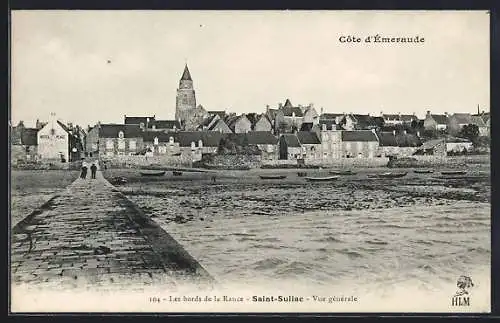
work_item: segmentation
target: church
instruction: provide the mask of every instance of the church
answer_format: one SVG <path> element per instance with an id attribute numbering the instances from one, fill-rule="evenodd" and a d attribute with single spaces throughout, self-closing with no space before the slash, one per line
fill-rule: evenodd
<path id="1" fill-rule="evenodd" d="M 201 105 L 196 106 L 196 96 L 190 72 L 186 63 L 183 73 L 179 82 L 179 86 L 177 90 L 175 118 L 181 125 L 184 130 L 196 130 L 197 128 L 209 114 Z"/>

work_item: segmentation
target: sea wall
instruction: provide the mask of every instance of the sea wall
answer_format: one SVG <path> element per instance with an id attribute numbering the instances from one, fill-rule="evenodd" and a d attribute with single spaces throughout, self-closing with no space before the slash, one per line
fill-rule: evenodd
<path id="1" fill-rule="evenodd" d="M 216 155 L 211 158 L 210 164 L 214 165 L 223 166 L 236 167 L 240 167 L 247 166 L 251 168 L 257 168 L 261 166 L 262 159 L 260 155 L 255 155 L 233 154 L 226 154 L 222 155 Z"/>
<path id="2" fill-rule="evenodd" d="M 466 165 L 472 165 L 476 164 L 483 165 L 489 165 L 491 158 L 489 154 L 485 155 L 477 155 L 455 156 L 412 156 L 411 158 L 398 160 L 398 159 L 391 161 L 390 167 L 398 167 L 402 168 L 411 167 L 434 167 L 438 166 L 455 167 L 463 167 Z"/>
<path id="3" fill-rule="evenodd" d="M 192 163 L 191 159 L 184 156 L 147 156 L 141 155 L 135 156 L 123 155 L 121 156 L 111 156 L 109 157 L 105 156 L 100 158 L 101 165 L 105 164 L 107 168 L 131 168 L 154 165 L 157 166 L 185 167 L 191 167 Z"/>

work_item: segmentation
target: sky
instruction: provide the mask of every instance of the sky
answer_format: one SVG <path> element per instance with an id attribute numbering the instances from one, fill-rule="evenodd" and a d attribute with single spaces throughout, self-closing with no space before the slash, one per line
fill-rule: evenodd
<path id="1" fill-rule="evenodd" d="M 476 112 L 479 104 L 481 110 L 489 111 L 489 14 L 484 11 L 442 11 L 436 12 L 378 11 L 13 11 L 11 21 L 11 117 L 13 125 L 22 119 L 28 126 L 38 119 L 47 120 L 52 111 L 61 120 L 84 126 L 100 123 L 123 123 L 123 115 L 136 116 L 155 115 L 157 119 L 173 119 L 175 112 L 176 90 L 186 62 L 193 78 L 197 102 L 207 110 L 224 110 L 237 113 L 264 112 L 268 104 L 272 109 L 289 98 L 294 105 L 313 103 L 318 112 L 378 114 L 382 113 L 413 113 L 422 118 L 429 109 L 433 113 Z M 350 36 L 364 38 L 378 34 L 385 37 L 424 37 L 424 43 L 340 43 L 339 36 Z"/>

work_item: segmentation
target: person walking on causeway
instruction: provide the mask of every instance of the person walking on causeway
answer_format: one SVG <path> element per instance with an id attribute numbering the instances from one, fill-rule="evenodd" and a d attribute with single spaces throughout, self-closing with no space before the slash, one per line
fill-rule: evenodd
<path id="1" fill-rule="evenodd" d="M 84 160 L 82 163 L 81 173 L 80 178 L 85 179 L 87 175 L 87 173 L 88 167 L 86 162 Z"/>
<path id="2" fill-rule="evenodd" d="M 96 178 L 97 165 L 96 167 L 95 163 L 94 162 L 90 168 L 91 168 L 91 178 L 94 179 Z"/>

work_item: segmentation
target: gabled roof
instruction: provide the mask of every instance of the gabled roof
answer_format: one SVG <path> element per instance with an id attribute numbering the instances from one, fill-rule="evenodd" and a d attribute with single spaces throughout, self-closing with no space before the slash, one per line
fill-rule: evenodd
<path id="1" fill-rule="evenodd" d="M 457 123 L 458 124 L 468 124 L 472 123 L 472 119 L 470 114 L 468 113 L 456 113 L 452 115 L 452 117 Z"/>
<path id="2" fill-rule="evenodd" d="M 321 142 L 316 133 L 315 132 L 305 131 L 300 131 L 296 133 L 296 135 L 298 139 L 301 144 L 321 144 Z"/>
<path id="3" fill-rule="evenodd" d="M 217 115 L 213 114 L 211 115 L 210 115 L 201 122 L 199 127 L 197 128 L 203 129 L 203 127 L 208 127 L 213 120 L 213 119 L 217 117 Z"/>
<path id="4" fill-rule="evenodd" d="M 377 125 L 371 116 L 367 115 L 357 114 L 349 114 L 349 116 L 353 118 L 356 123 L 356 128 L 361 130 L 367 128 L 376 127 Z"/>
<path id="5" fill-rule="evenodd" d="M 431 116 L 435 121 L 437 124 L 444 125 L 448 123 L 448 117 L 445 115 L 431 114 Z"/>
<path id="6" fill-rule="evenodd" d="M 180 123 L 176 120 L 153 120 L 148 124 L 148 128 L 152 128 L 153 124 L 156 128 L 157 129 L 174 129 L 174 126 L 176 129 L 180 129 L 181 127 Z"/>
<path id="7" fill-rule="evenodd" d="M 418 119 L 417 118 L 415 115 L 409 114 L 384 114 L 381 116 L 385 119 L 383 120 L 394 120 L 406 122 L 410 122 L 414 119 Z"/>
<path id="8" fill-rule="evenodd" d="M 297 136 L 294 134 L 284 134 L 281 136 L 282 140 L 284 140 L 288 147 L 301 147 L 300 143 Z"/>
<path id="9" fill-rule="evenodd" d="M 148 124 L 148 120 L 149 118 L 149 122 L 153 122 L 155 120 L 155 116 L 141 116 L 129 117 L 125 116 L 124 121 L 125 124 L 130 125 L 140 125 L 142 122 L 145 126 L 146 125 Z"/>
<path id="10" fill-rule="evenodd" d="M 378 134 L 379 140 L 379 145 L 385 147 L 397 147 L 398 145 L 396 140 L 396 136 L 392 133 L 394 132 L 381 132 Z"/>
<path id="11" fill-rule="evenodd" d="M 244 118 L 249 119 L 244 115 L 246 114 L 241 114 L 243 115 L 235 116 L 228 118 L 228 122 L 226 122 L 230 129 L 234 131 L 235 129 L 235 124 L 240 120 Z"/>
<path id="12" fill-rule="evenodd" d="M 192 81 L 192 79 L 187 65 L 186 63 L 184 71 L 182 75 L 181 80 L 185 80 Z"/>
<path id="13" fill-rule="evenodd" d="M 366 142 L 376 141 L 378 141 L 377 137 L 373 131 L 369 130 L 355 130 L 353 131 L 342 131 L 342 141 Z"/>
<path id="14" fill-rule="evenodd" d="M 482 116 L 483 120 L 485 123 L 489 123 L 490 121 L 491 115 L 490 117 L 490 112 L 486 112 L 488 113 L 483 113 Z"/>
<path id="15" fill-rule="evenodd" d="M 299 106 L 297 107 L 283 106 L 281 110 L 285 116 L 291 117 L 294 113 L 295 115 L 295 117 L 302 117 L 303 115 L 303 113 Z"/>
<path id="16" fill-rule="evenodd" d="M 104 138 L 119 138 L 119 131 L 123 131 L 125 138 L 137 138 L 142 137 L 142 131 L 139 125 L 109 124 L 101 124 L 99 131 L 99 137 Z"/>
<path id="17" fill-rule="evenodd" d="M 263 119 L 269 123 L 271 123 L 271 121 L 268 116 L 264 113 L 263 113 L 258 116 L 257 117 L 255 123 L 255 124 L 262 120 Z"/>
<path id="18" fill-rule="evenodd" d="M 248 144 L 253 145 L 266 144 L 273 145 L 277 144 L 278 140 L 271 132 L 267 131 L 252 131 L 244 134 L 248 143 Z"/>
<path id="19" fill-rule="evenodd" d="M 191 146 L 191 142 L 195 142 L 197 146 L 200 139 L 202 140 L 203 146 L 206 147 L 218 147 L 221 139 L 223 135 L 219 132 L 213 131 L 208 132 L 206 131 L 183 131 L 181 132 L 173 133 L 169 133 L 174 136 L 176 142 L 180 142 L 179 143 L 181 147 L 187 147 Z"/>
<path id="20" fill-rule="evenodd" d="M 291 108 L 294 106 L 290 103 L 292 102 L 287 98 L 283 107 Z"/>
<path id="21" fill-rule="evenodd" d="M 226 125 L 227 126 L 227 124 L 225 124 L 224 120 L 220 119 L 219 119 L 211 125 L 208 129 L 208 130 L 212 130 L 216 128 L 220 123 L 221 125 L 221 123 Z"/>
<path id="22" fill-rule="evenodd" d="M 385 122 L 383 117 L 374 117 L 372 118 L 374 123 L 375 123 L 377 127 L 381 127 L 383 126 Z"/>
<path id="23" fill-rule="evenodd" d="M 21 143 L 22 145 L 33 146 L 37 145 L 37 134 L 39 130 L 40 129 L 32 128 L 23 128 L 21 132 Z"/>
<path id="24" fill-rule="evenodd" d="M 69 134 L 72 134 L 72 132 L 70 128 L 65 124 L 58 120 L 57 119 L 57 124 L 59 124 L 63 129 L 65 131 Z"/>

